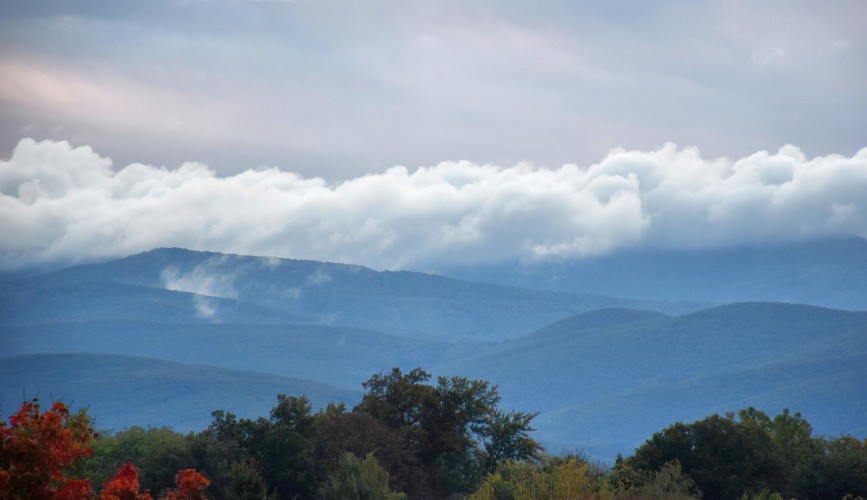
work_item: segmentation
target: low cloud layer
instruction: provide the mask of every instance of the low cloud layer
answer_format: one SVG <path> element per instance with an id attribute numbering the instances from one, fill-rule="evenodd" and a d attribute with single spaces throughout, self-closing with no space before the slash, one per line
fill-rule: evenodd
<path id="1" fill-rule="evenodd" d="M 807 159 L 796 146 L 785 146 L 775 153 L 759 152 L 739 160 L 702 158 L 697 150 L 668 144 L 652 152 L 614 150 L 591 167 L 565 165 L 557 169 L 540 169 L 528 164 L 501 166 L 449 161 L 412 171 L 399 167 L 334 184 L 274 168 L 251 170 L 223 178 L 205 165 L 191 162 L 172 169 L 140 164 L 117 167 L 89 147 L 74 147 L 66 142 L 23 140 L 0 166 L 0 263 L 6 269 L 42 263 L 70 262 L 127 255 L 156 247 L 173 246 L 234 253 L 355 263 L 380 268 L 436 269 L 437 265 L 519 259 L 589 256 L 640 245 L 689 248 L 770 241 L 784 241 L 838 234 L 867 235 L 867 147 L 850 157 L 834 155 Z"/>

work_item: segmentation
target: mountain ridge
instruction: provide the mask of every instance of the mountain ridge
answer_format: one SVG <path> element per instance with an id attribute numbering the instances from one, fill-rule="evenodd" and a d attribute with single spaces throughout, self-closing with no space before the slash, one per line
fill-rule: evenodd
<path id="1" fill-rule="evenodd" d="M 160 249 L 101 264 L 90 264 L 0 282 L 0 352 L 4 355 L 136 355 L 159 360 L 307 379 L 352 392 L 371 376 L 396 366 L 408 371 L 419 366 L 434 374 L 484 379 L 499 386 L 505 408 L 537 412 L 538 437 L 552 452 L 579 442 L 586 453 L 605 462 L 646 436 L 647 427 L 629 424 L 642 415 L 623 416 L 611 412 L 628 410 L 630 401 L 642 403 L 633 410 L 646 415 L 668 415 L 664 424 L 721 410 L 737 411 L 744 403 L 778 405 L 787 400 L 807 407 L 786 406 L 814 414 L 817 428 L 830 428 L 836 418 L 847 429 L 862 429 L 848 406 L 867 406 L 867 395 L 853 381 L 867 357 L 867 312 L 779 302 L 739 302 L 709 306 L 620 299 L 480 284 L 407 271 L 383 272 L 356 266 L 199 252 L 178 249 Z M 582 423 L 610 424 L 609 443 L 589 441 Z M 20 382 L 26 374 L 9 372 L 9 383 Z M 89 391 L 98 406 L 106 396 Z M 81 365 L 74 369 L 87 374 L 92 369 Z M 120 401 L 135 394 L 114 395 Z"/>
<path id="2" fill-rule="evenodd" d="M 439 274 L 469 280 L 543 290 L 609 295 L 637 299 L 652 297 L 659 300 L 685 300 L 718 304 L 748 301 L 770 301 L 809 304 L 848 310 L 867 310 L 867 251 L 867 238 L 850 235 L 812 239 L 803 241 L 740 245 L 688 250 L 649 248 L 626 249 L 599 256 L 576 259 L 528 261 L 507 261 L 495 264 L 443 267 L 436 270 Z"/>

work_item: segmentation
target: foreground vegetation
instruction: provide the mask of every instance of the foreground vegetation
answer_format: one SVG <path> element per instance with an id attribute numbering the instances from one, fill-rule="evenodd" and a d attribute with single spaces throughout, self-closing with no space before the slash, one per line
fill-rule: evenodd
<path id="1" fill-rule="evenodd" d="M 350 411 L 342 404 L 331 404 L 314 414 L 307 398 L 280 395 L 268 418 L 242 419 L 223 411 L 214 411 L 212 423 L 201 432 L 183 435 L 166 428 L 131 428 L 115 434 L 96 435 L 85 412 L 71 414 L 61 402 L 42 413 L 37 402 L 26 402 L 7 424 L 0 422 L 0 498 L 54 498 L 151 499 L 151 493 L 161 498 L 216 498 L 239 499 L 296 498 L 394 499 L 406 498 L 533 499 L 592 498 L 834 498 L 867 496 L 867 442 L 847 436 L 830 439 L 814 437 L 810 425 L 799 414 L 786 411 L 773 418 L 752 408 L 724 416 L 715 415 L 690 424 L 677 423 L 655 434 L 631 456 L 619 459 L 610 470 L 576 456 L 548 456 L 530 436 L 533 414 L 500 410 L 497 388 L 484 381 L 441 377 L 431 384 L 431 375 L 418 368 L 406 373 L 397 370 L 375 375 L 363 384 L 366 392 L 360 404 Z"/>

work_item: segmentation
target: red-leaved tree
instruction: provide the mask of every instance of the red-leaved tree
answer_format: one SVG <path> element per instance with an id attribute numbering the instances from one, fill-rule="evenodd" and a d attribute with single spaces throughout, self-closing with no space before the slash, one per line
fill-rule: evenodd
<path id="1" fill-rule="evenodd" d="M 171 491 L 164 497 L 160 500 L 205 500 L 204 490 L 211 482 L 194 469 L 185 469 L 178 472 L 175 480 L 178 488 L 177 491 Z"/>
<path id="2" fill-rule="evenodd" d="M 64 403 L 54 402 L 50 411 L 40 412 L 40 405 L 34 400 L 23 403 L 19 411 L 10 416 L 8 425 L 0 420 L 0 499 L 62 499 L 67 500 L 89 498 L 93 493 L 88 479 L 71 477 L 70 471 L 76 461 L 91 454 L 89 443 L 96 436 L 84 410 L 72 415 Z"/>
<path id="3" fill-rule="evenodd" d="M 128 463 L 121 466 L 114 478 L 105 484 L 100 496 L 100 500 L 152 500 L 151 495 L 147 492 L 139 493 L 140 485 L 138 475 L 138 470 L 132 463 Z"/>
<path id="4" fill-rule="evenodd" d="M 140 486 L 138 475 L 138 470 L 131 462 L 122 466 L 114 478 L 105 484 L 99 500 L 153 500 L 149 492 L 139 492 Z M 158 500 L 205 500 L 204 490 L 211 482 L 193 469 L 185 469 L 178 472 L 175 478 L 177 489 L 169 492 Z"/>
<path id="5" fill-rule="evenodd" d="M 90 441 L 96 437 L 89 418 L 83 410 L 72 415 L 64 403 L 54 402 L 50 411 L 40 412 L 40 405 L 34 400 L 22 404 L 21 409 L 11 416 L 8 424 L 0 420 L 0 500 L 92 500 L 95 496 L 90 480 L 73 476 L 72 471 L 77 461 L 91 455 Z M 121 467 L 113 479 L 104 485 L 100 500 L 153 500 L 148 492 L 140 492 L 138 469 L 128 462 Z M 193 469 L 185 469 L 178 472 L 176 479 L 177 489 L 168 493 L 159 500 L 205 500 L 204 491 L 210 481 Z"/>

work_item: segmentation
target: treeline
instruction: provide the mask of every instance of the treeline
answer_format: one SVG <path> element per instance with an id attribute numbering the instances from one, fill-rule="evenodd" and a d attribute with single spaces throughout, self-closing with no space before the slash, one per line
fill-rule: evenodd
<path id="1" fill-rule="evenodd" d="M 422 498 L 515 499 L 737 498 L 756 499 L 867 497 L 867 442 L 847 436 L 830 439 L 813 436 L 811 426 L 798 414 L 784 413 L 772 418 L 750 407 L 736 415 L 714 416 L 689 424 L 678 423 L 654 435 L 631 456 L 620 459 L 609 469 L 575 456 L 548 456 L 530 436 L 533 413 L 500 410 L 497 389 L 486 381 L 439 377 L 434 384 L 429 374 L 418 368 L 406 373 L 396 370 L 375 375 L 363 384 L 366 391 L 360 404 L 351 410 L 337 403 L 314 413 L 307 398 L 280 395 L 269 416 L 256 419 L 239 418 L 224 411 L 214 411 L 212 423 L 204 431 L 183 435 L 166 428 L 131 428 L 111 435 L 94 436 L 84 413 L 54 417 L 54 428 L 30 406 L 25 420 L 22 411 L 0 427 L 3 437 L 0 449 L 0 498 L 150 498 L 146 490 L 164 498 L 287 499 L 296 498 L 379 499 Z M 55 470 L 46 476 L 44 462 L 28 469 L 27 461 L 52 460 L 39 454 L 44 449 L 60 450 L 53 459 Z M 9 444 L 30 449 L 31 457 Z M 44 475 L 28 476 L 31 469 Z"/>

